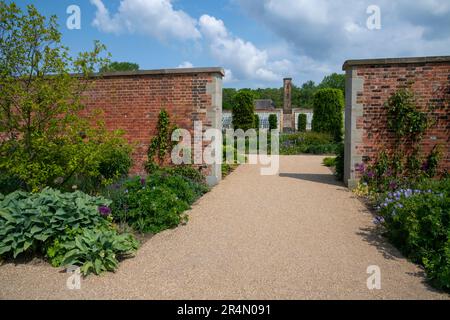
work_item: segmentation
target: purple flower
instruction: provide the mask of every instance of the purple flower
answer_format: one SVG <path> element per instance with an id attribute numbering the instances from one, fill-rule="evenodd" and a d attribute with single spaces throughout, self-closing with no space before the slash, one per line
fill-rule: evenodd
<path id="1" fill-rule="evenodd" d="M 359 172 L 363 173 L 365 170 L 365 164 L 363 163 L 359 163 L 361 164 L 356 164 L 356 171 Z"/>
<path id="2" fill-rule="evenodd" d="M 376 218 L 375 216 L 374 223 L 374 224 L 378 225 L 384 223 L 385 223 L 385 219 L 383 217 L 379 216 L 377 216 Z"/>
<path id="3" fill-rule="evenodd" d="M 102 205 L 102 206 L 99 207 L 98 210 L 101 215 L 105 217 L 109 216 L 111 213 L 111 209 L 107 206 Z"/>
<path id="4" fill-rule="evenodd" d="M 373 171 L 369 171 L 367 174 L 367 177 L 370 179 L 374 178 L 375 175 Z"/>
<path id="5" fill-rule="evenodd" d="M 146 179 L 145 178 L 141 178 L 140 181 L 141 185 L 145 185 L 146 181 Z"/>
<path id="6" fill-rule="evenodd" d="M 397 182 L 393 181 L 391 181 L 389 185 L 389 187 L 391 190 L 395 190 L 398 186 Z"/>
<path id="7" fill-rule="evenodd" d="M 428 162 L 424 162 L 422 165 L 421 170 L 427 172 L 429 170 L 429 166 Z"/>

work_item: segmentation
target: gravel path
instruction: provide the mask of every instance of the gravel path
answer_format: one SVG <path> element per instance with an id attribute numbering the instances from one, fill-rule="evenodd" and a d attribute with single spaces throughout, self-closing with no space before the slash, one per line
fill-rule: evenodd
<path id="1" fill-rule="evenodd" d="M 189 214 L 191 219 L 187 225 L 157 235 L 144 244 L 135 258 L 123 261 L 115 274 L 109 273 L 99 277 L 91 276 L 81 281 L 81 290 L 67 290 L 66 285 L 67 274 L 44 263 L 6 264 L 0 267 L 0 298 L 51 299 L 286 299 L 448 299 L 448 295 L 431 290 L 424 282 L 423 272 L 415 265 L 406 261 L 400 254 L 375 233 L 371 215 L 359 201 L 340 184 L 335 181 L 328 168 L 321 166 L 322 156 L 290 156 L 281 158 L 280 176 L 259 176 L 259 167 L 247 165 L 241 166 L 197 203 Z M 381 268 L 381 290 L 368 290 L 366 284 L 366 268 L 375 264 Z"/>

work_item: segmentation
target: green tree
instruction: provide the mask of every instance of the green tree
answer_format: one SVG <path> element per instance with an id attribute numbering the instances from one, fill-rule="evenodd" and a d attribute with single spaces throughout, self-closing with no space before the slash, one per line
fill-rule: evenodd
<path id="1" fill-rule="evenodd" d="M 127 62 L 113 62 L 103 67 L 99 70 L 102 72 L 109 72 L 128 71 L 135 71 L 139 70 L 139 65 L 135 63 Z"/>
<path id="2" fill-rule="evenodd" d="M 343 121 L 344 99 L 342 91 L 339 89 L 319 89 L 314 97 L 314 113 L 312 123 L 312 131 L 332 134 L 336 142 L 341 142 L 343 133 Z"/>
<path id="3" fill-rule="evenodd" d="M 222 97 L 223 101 L 223 110 L 232 110 L 233 104 L 233 98 L 237 91 L 233 88 L 223 88 L 223 93 Z"/>
<path id="4" fill-rule="evenodd" d="M 241 129 L 245 131 L 254 128 L 254 115 L 255 111 L 254 102 L 254 97 L 253 93 L 249 90 L 244 89 L 237 92 L 233 99 L 233 110 L 232 108 L 233 125 L 235 129 Z"/>
<path id="5" fill-rule="evenodd" d="M 334 73 L 332 74 L 324 77 L 322 81 L 319 86 L 320 89 L 332 88 L 333 89 L 340 89 L 344 95 L 345 97 L 345 74 L 340 74 Z"/>
<path id="6" fill-rule="evenodd" d="M 109 61 L 102 55 L 106 47 L 95 41 L 94 51 L 80 53 L 76 58 L 69 55 L 69 49 L 61 44 L 61 35 L 58 28 L 56 15 L 48 18 L 41 15 L 34 6 L 30 4 L 24 12 L 14 3 L 7 4 L 1 0 L 0 8 L 0 174 L 15 177 L 23 181 L 27 189 L 38 190 L 46 186 L 62 186 L 77 174 L 93 177 L 100 177 L 99 170 L 103 151 L 124 144 L 118 133 L 111 133 L 105 130 L 98 114 L 90 114 L 82 118 L 78 116 L 83 107 L 81 101 L 82 95 L 90 82 L 90 76 Z"/>
<path id="7" fill-rule="evenodd" d="M 300 90 L 300 94 L 299 101 L 300 101 L 299 106 L 303 108 L 312 109 L 313 105 L 314 95 L 317 90 L 317 86 L 315 85 L 314 81 L 306 81 L 302 86 Z"/>

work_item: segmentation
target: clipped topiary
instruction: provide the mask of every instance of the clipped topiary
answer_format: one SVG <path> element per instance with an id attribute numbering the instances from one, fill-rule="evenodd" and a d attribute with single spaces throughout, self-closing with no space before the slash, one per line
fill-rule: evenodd
<path id="1" fill-rule="evenodd" d="M 259 115 L 255 114 L 254 117 L 255 117 L 254 120 L 254 125 L 255 129 L 259 129 L 260 127 L 260 120 Z"/>
<path id="2" fill-rule="evenodd" d="M 269 130 L 276 130 L 278 127 L 278 119 L 276 115 L 275 114 L 271 114 L 268 119 L 269 125 Z"/>
<path id="3" fill-rule="evenodd" d="M 232 118 L 234 129 L 241 129 L 245 131 L 254 128 L 255 119 L 254 115 L 255 113 L 254 102 L 253 104 L 254 97 L 252 93 L 248 91 L 241 90 L 234 96 L 233 101 Z"/>
<path id="4" fill-rule="evenodd" d="M 321 89 L 314 95 L 314 112 L 312 124 L 312 130 L 316 132 L 330 133 L 336 142 L 341 142 L 343 137 L 343 122 L 344 100 L 342 91 L 338 89 Z"/>
<path id="5" fill-rule="evenodd" d="M 307 115 L 305 114 L 299 114 L 298 117 L 298 121 L 297 130 L 300 132 L 306 132 L 307 120 Z"/>

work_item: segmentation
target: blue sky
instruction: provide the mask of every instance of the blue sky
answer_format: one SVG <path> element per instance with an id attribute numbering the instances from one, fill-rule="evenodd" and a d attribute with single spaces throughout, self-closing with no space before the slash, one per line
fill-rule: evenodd
<path id="1" fill-rule="evenodd" d="M 281 87 L 283 77 L 293 77 L 294 83 L 299 85 L 308 80 L 319 82 L 327 74 L 341 71 L 342 64 L 347 59 L 436 55 L 450 55 L 450 0 L 444 0 L 275 0 L 77 0 L 45 0 L 35 1 L 21 0 L 15 2 L 21 5 L 33 3 L 44 15 L 56 14 L 59 18 L 64 43 L 74 52 L 89 50 L 94 40 L 99 40 L 106 45 L 114 61 L 128 61 L 138 63 L 142 69 L 176 68 L 182 66 L 193 66 L 198 67 L 219 66 L 227 70 L 224 87 Z M 68 5 L 78 5 L 81 10 L 81 30 L 70 30 L 65 26 L 68 16 L 66 12 Z M 370 5 L 376 5 L 380 10 L 380 29 L 367 28 L 367 19 L 373 15 L 373 11 L 367 11 Z"/>

